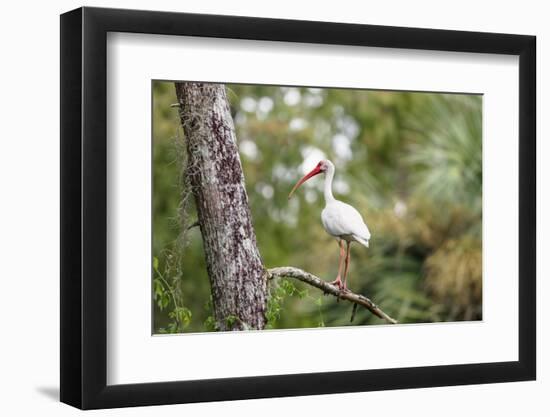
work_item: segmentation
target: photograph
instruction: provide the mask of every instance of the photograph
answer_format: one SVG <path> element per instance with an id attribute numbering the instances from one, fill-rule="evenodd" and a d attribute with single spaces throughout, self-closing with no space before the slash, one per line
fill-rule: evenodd
<path id="1" fill-rule="evenodd" d="M 482 320 L 482 94 L 355 89 L 312 86 L 261 85 L 154 79 L 151 84 L 152 116 L 152 334 L 299 329 L 354 326 L 473 321 Z"/>
<path id="2" fill-rule="evenodd" d="M 37 162 L 20 158 L 30 152 L 11 152 L 9 171 L 29 177 L 28 187 L 15 187 L 30 198 L 27 205 L 15 197 L 17 210 L 5 219 L 20 232 L 20 218 L 49 227 L 58 223 L 59 231 L 19 233 L 10 246 L 21 256 L 8 256 L 8 265 L 41 267 L 31 282 L 41 290 L 25 291 L 39 308 L 42 325 L 15 338 L 18 351 L 39 341 L 50 350 L 21 359 L 30 367 L 13 366 L 6 375 L 36 385 L 33 396 L 12 395 L 13 411 L 37 399 L 37 411 L 54 398 L 67 411 L 129 407 L 148 416 L 155 406 L 194 410 L 207 407 L 215 414 L 249 411 L 277 415 L 303 408 L 333 415 L 352 408 L 374 413 L 440 415 L 442 409 L 463 417 L 470 404 L 489 415 L 541 409 L 539 345 L 541 339 L 537 285 L 540 187 L 538 140 L 540 37 L 550 32 L 541 15 L 524 6 L 498 12 L 464 8 L 438 13 L 416 5 L 407 13 L 386 15 L 339 5 L 335 10 L 297 6 L 263 13 L 224 2 L 222 8 L 169 9 L 64 6 L 56 30 L 48 32 L 56 47 L 55 83 L 42 82 L 43 95 L 61 102 L 38 111 Z M 29 243 L 59 239 L 59 254 L 36 251 L 37 261 L 29 263 Z M 24 120 L 31 95 L 15 92 L 5 95 Z M 46 262 L 57 264 L 57 284 L 43 279 Z M 59 146 L 52 146 L 45 138 L 47 123 L 59 131 Z M 45 195 L 52 197 L 51 211 L 57 222 L 44 221 Z M 25 309 L 8 304 L 8 311 L 25 313 L 21 325 L 36 322 Z M 52 193 L 41 183 L 48 168 L 53 172 Z M 28 140 L 12 133 L 8 142 L 28 146 Z M 27 47 L 36 63 L 45 48 Z M 32 24 L 43 29 L 48 12 Z M 17 215 L 40 207 L 40 215 Z M 29 79 L 25 72 L 4 79 Z M 31 35 L 33 46 L 45 37 Z"/>

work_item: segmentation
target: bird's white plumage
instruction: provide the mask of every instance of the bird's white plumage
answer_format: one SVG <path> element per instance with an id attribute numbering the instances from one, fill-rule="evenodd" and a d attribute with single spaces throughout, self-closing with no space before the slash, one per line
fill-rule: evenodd
<path id="1" fill-rule="evenodd" d="M 355 241 L 367 247 L 369 246 L 370 232 L 361 215 L 355 208 L 350 205 L 335 199 L 332 193 L 332 184 L 335 172 L 335 168 L 332 162 L 328 160 L 324 160 L 319 163 L 326 175 L 324 187 L 324 193 L 326 205 L 321 214 L 321 220 L 326 231 L 331 235 L 340 239 L 343 239 L 349 242 Z"/>
<path id="2" fill-rule="evenodd" d="M 289 194 L 289 199 L 296 189 L 307 180 L 321 173 L 325 173 L 324 194 L 326 205 L 321 214 L 322 223 L 326 231 L 331 235 L 339 239 L 340 253 L 338 272 L 337 279 L 331 283 L 342 290 L 347 292 L 347 277 L 350 258 L 350 248 L 351 242 L 357 242 L 368 247 L 371 234 L 360 213 L 352 206 L 335 199 L 332 192 L 332 184 L 335 172 L 334 164 L 328 160 L 323 160 L 318 163 L 316 167 L 299 180 Z M 343 240 L 347 241 L 347 246 L 344 253 Z M 343 273 L 343 280 L 341 277 L 343 264 L 344 266 Z"/>
<path id="3" fill-rule="evenodd" d="M 361 215 L 355 208 L 350 205 L 337 200 L 333 200 L 327 203 L 321 214 L 321 220 L 326 231 L 332 236 L 350 241 L 356 241 L 368 247 L 368 242 L 371 236 L 370 232 Z"/>
<path id="4" fill-rule="evenodd" d="M 326 231 L 331 235 L 339 239 L 345 240 L 349 242 L 355 241 L 367 247 L 369 246 L 370 232 L 362 217 L 358 211 L 350 205 L 335 199 L 332 192 L 332 184 L 335 172 L 334 164 L 329 160 L 324 160 L 319 162 L 315 168 L 298 181 L 290 193 L 289 198 L 298 187 L 310 178 L 321 173 L 325 173 L 324 194 L 326 205 L 321 214 L 321 220 Z"/>

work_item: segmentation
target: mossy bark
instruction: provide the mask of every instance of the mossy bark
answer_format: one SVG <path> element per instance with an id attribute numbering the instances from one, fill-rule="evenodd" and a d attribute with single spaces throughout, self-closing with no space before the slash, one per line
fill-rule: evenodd
<path id="1" fill-rule="evenodd" d="M 224 85 L 216 84 L 183 82 L 175 84 L 180 110 L 181 121 L 184 131 L 188 158 L 186 171 L 196 203 L 212 294 L 214 316 L 218 330 L 264 329 L 266 322 L 265 314 L 267 303 L 267 279 L 257 247 L 237 144 L 234 126 Z"/>

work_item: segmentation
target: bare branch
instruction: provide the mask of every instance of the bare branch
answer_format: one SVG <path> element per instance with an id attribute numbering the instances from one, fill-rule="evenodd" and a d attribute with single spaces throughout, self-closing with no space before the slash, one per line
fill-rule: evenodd
<path id="1" fill-rule="evenodd" d="M 196 227 L 200 226 L 200 223 L 197 219 L 196 221 L 189 225 L 185 230 L 186 231 L 188 231 L 193 228 Z"/>
<path id="2" fill-rule="evenodd" d="M 323 291 L 324 293 L 333 295 L 341 299 L 343 299 L 364 307 L 380 318 L 391 324 L 397 324 L 398 322 L 385 313 L 375 304 L 368 298 L 362 295 L 354 293 L 348 290 L 346 291 L 342 291 L 337 287 L 325 281 L 314 275 L 294 267 L 275 267 L 267 270 L 268 279 L 279 278 L 284 277 L 293 278 L 315 287 Z"/>

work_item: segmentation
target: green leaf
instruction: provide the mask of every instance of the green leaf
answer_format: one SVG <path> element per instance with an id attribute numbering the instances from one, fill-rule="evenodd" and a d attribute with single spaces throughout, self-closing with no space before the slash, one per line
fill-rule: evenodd
<path id="1" fill-rule="evenodd" d="M 237 323 L 238 320 L 239 322 L 239 318 L 237 316 L 233 315 L 230 315 L 226 317 L 226 325 L 230 328 L 232 328 L 235 323 Z"/>
<path id="2" fill-rule="evenodd" d="M 170 301 L 170 294 L 169 296 L 168 292 L 163 292 L 163 293 L 160 297 L 160 302 L 159 306 L 162 311 L 164 309 L 169 305 Z"/>
<path id="3" fill-rule="evenodd" d="M 216 323 L 214 317 L 212 316 L 208 316 L 205 321 L 204 323 L 204 327 L 205 327 L 207 331 L 216 331 L 217 329 Z"/>
<path id="4" fill-rule="evenodd" d="M 192 316 L 192 314 L 191 310 L 185 307 L 178 307 L 169 313 L 169 317 L 175 320 L 181 325 L 182 329 L 182 330 L 186 328 L 190 324 Z"/>
<path id="5" fill-rule="evenodd" d="M 156 301 L 164 292 L 164 289 L 162 283 L 159 279 L 154 279 L 153 283 L 154 289 L 154 295 Z"/>

